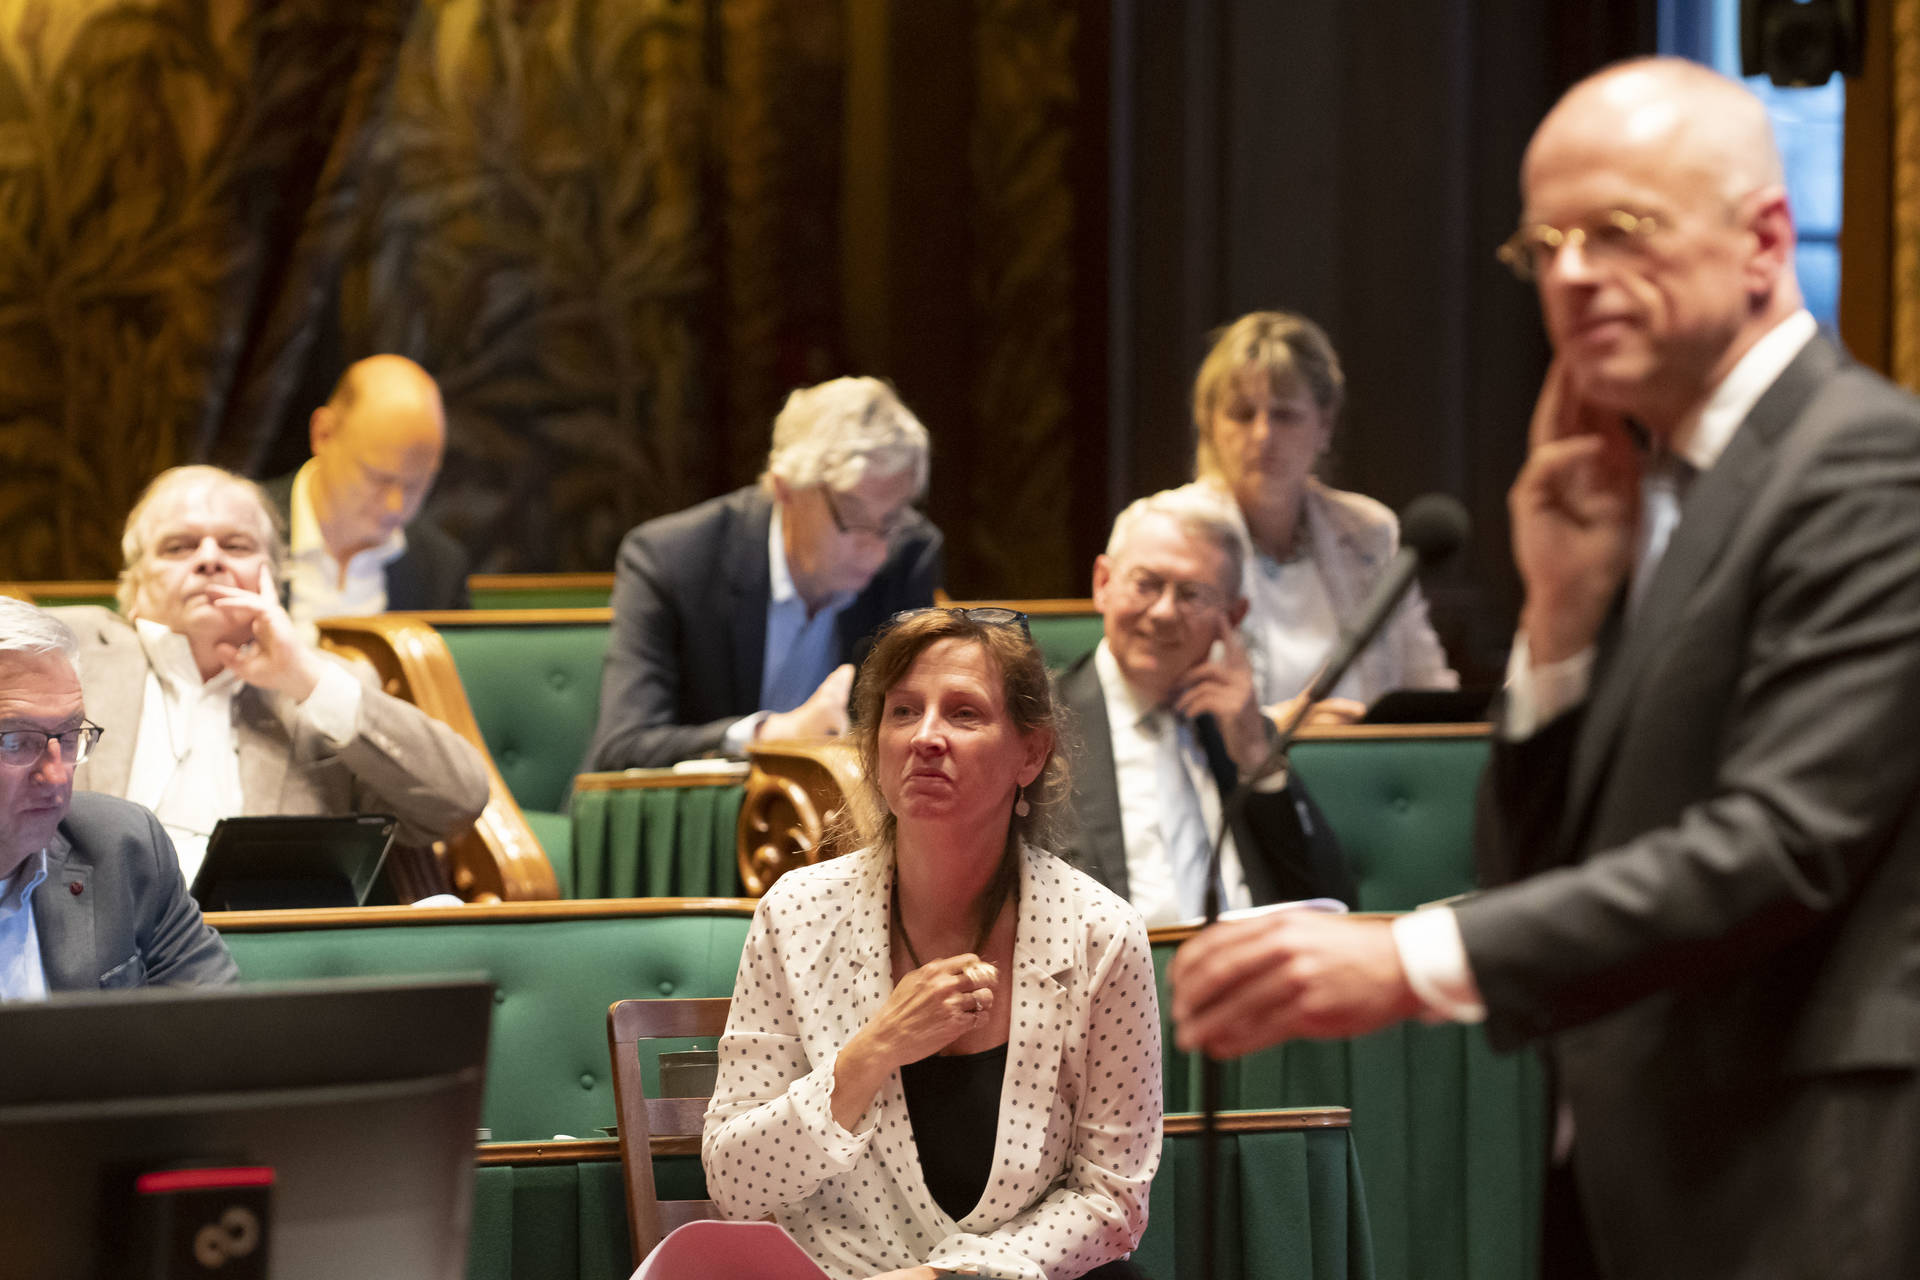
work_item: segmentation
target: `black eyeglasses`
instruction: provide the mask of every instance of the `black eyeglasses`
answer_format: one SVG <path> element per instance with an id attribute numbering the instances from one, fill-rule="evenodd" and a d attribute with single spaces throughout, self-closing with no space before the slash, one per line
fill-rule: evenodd
<path id="1" fill-rule="evenodd" d="M 851 522 L 844 519 L 834 497 L 830 486 L 821 484 L 820 491 L 836 530 L 843 535 L 862 535 L 879 539 L 888 539 L 903 526 L 907 518 L 908 508 L 904 506 L 895 510 L 884 522 L 877 524 Z"/>
<path id="2" fill-rule="evenodd" d="M 78 728 L 59 733 L 49 733 L 38 730 L 23 729 L 0 732 L 0 763 L 17 768 L 33 766 L 43 758 L 50 741 L 57 742 L 66 763 L 77 765 L 84 762 L 104 731 L 102 727 L 87 722 Z"/>
<path id="3" fill-rule="evenodd" d="M 947 613 L 987 626 L 1017 627 L 1028 640 L 1032 638 L 1027 614 L 1021 611 L 1000 607 L 964 607 L 935 605 L 902 610 L 889 617 L 881 629 L 882 633 L 911 618 L 932 613 Z"/>

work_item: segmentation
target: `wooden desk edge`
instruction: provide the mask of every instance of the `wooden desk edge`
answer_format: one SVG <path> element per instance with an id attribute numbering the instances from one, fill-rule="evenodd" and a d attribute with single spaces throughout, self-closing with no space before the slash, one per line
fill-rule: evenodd
<path id="1" fill-rule="evenodd" d="M 206 920 L 222 933 L 235 933 L 372 927 L 408 924 L 451 925 L 708 914 L 751 917 L 757 901 L 737 898 L 665 898 L 573 899 L 434 907 L 391 906 L 206 913 Z"/>

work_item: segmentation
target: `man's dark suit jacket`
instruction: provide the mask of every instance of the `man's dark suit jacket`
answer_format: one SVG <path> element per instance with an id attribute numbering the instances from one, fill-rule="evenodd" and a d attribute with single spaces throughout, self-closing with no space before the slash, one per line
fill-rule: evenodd
<path id="1" fill-rule="evenodd" d="M 222 984 L 237 979 L 237 969 L 220 937 L 204 921 L 185 884 L 177 854 L 163 828 L 148 810 L 124 800 L 89 792 L 75 792 L 69 812 L 48 849 L 48 874 L 33 896 L 33 915 L 49 992 L 135 987 L 152 984 Z"/>
<path id="2" fill-rule="evenodd" d="M 1354 885 L 1327 823 L 1297 781 L 1277 792 L 1255 792 L 1233 836 L 1254 905 L 1322 896 L 1354 903 Z M 1121 897 L 1129 897 L 1129 877 L 1110 723 L 1094 657 L 1089 653 L 1060 678 L 1058 694 L 1072 716 L 1073 833 L 1062 855 Z M 1223 797 L 1236 775 L 1216 728 L 1213 744 L 1201 743 Z"/>
<path id="3" fill-rule="evenodd" d="M 464 547 L 421 514 L 403 528 L 407 548 L 384 569 L 389 611 L 465 609 L 471 607 L 468 585 L 469 560 Z M 294 477 L 293 473 L 261 484 L 278 511 L 283 521 L 290 523 L 290 508 Z"/>
<path id="4" fill-rule="evenodd" d="M 1634 615 L 1602 635 L 1589 701 L 1523 742 L 1495 747 L 1478 850 L 1486 892 L 1455 909 L 1496 1047 L 1551 1036 L 1557 1082 L 1575 1117 L 1575 1171 L 1604 1275 L 1611 1277 L 1875 1277 L 1920 1275 L 1920 1126 L 1914 1077 L 1920 1062 L 1920 413 L 1920 404 L 1814 338 L 1761 398 L 1715 465 L 1693 483 L 1674 534 Z"/>
<path id="5" fill-rule="evenodd" d="M 748 487 L 639 526 L 625 537 L 618 555 L 610 641 L 603 671 L 598 726 L 584 769 L 603 770 L 666 765 L 718 751 L 728 725 L 759 709 L 769 592 L 768 542 L 772 499 L 758 487 Z M 941 532 L 916 513 L 893 539 L 888 559 L 837 620 L 838 663 L 858 659 L 857 646 L 895 611 L 929 605 L 942 576 Z"/>

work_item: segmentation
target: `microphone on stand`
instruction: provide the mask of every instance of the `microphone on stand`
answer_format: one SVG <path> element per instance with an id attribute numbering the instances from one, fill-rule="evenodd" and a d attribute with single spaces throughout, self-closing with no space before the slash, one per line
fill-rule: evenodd
<path id="1" fill-rule="evenodd" d="M 1237 824 L 1253 793 L 1285 786 L 1288 752 L 1313 705 L 1329 696 L 1361 653 L 1376 639 L 1422 569 L 1433 569 L 1445 561 L 1468 539 L 1470 517 L 1458 500 L 1444 494 L 1427 494 L 1412 501 L 1400 518 L 1401 545 L 1356 616 L 1343 627 L 1331 653 L 1284 725 L 1266 759 L 1223 800 L 1220 829 L 1212 845 L 1205 898 L 1205 924 L 1216 924 L 1220 910 L 1220 863 L 1225 834 Z M 1221 1063 L 1203 1052 L 1201 1065 L 1202 1129 L 1201 1139 L 1202 1195 L 1206 1218 L 1201 1243 L 1201 1275 L 1214 1275 L 1218 1203 L 1218 1118 Z"/>

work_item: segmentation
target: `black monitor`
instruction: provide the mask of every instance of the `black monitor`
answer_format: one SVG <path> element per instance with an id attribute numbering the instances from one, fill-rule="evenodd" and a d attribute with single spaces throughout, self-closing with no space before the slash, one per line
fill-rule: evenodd
<path id="1" fill-rule="evenodd" d="M 272 1181 L 267 1232 L 270 1272 L 230 1265 L 206 1275 L 269 1274 L 276 1280 L 460 1280 L 464 1273 L 492 985 L 479 979 L 400 983 L 370 980 L 55 995 L 43 1003 L 0 1003 L 0 1277 L 88 1280 L 104 1277 L 197 1274 L 149 1267 L 126 1246 L 139 1218 L 155 1214 L 156 1197 L 133 1190 L 227 1178 L 207 1170 L 239 1170 Z M 216 1249 L 245 1240 L 240 1215 Z"/>

